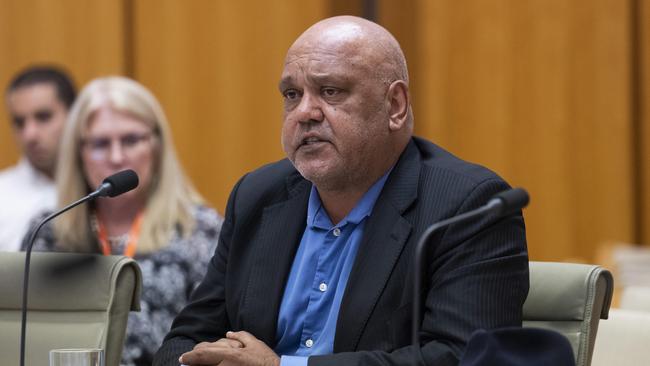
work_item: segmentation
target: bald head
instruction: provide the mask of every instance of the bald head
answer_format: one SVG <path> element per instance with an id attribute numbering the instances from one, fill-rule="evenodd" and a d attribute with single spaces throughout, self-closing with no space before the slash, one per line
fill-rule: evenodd
<path id="1" fill-rule="evenodd" d="M 290 48 L 286 57 L 279 88 L 284 100 L 282 143 L 288 158 L 302 175 L 316 185 L 329 214 L 338 217 L 331 204 L 338 201 L 343 207 L 352 204 L 395 164 L 412 136 L 412 116 L 410 109 L 406 63 L 398 43 L 392 35 L 379 25 L 357 17 L 344 16 L 326 19 L 317 23 L 305 31 Z"/>
<path id="2" fill-rule="evenodd" d="M 404 55 L 398 42 L 386 29 L 375 23 L 362 18 L 351 16 L 337 16 L 320 21 L 309 28 L 296 40 L 287 53 L 287 62 L 297 55 L 301 54 L 307 49 L 320 49 L 327 52 L 335 53 L 350 60 L 353 66 L 361 67 L 373 70 L 371 74 L 388 84 L 396 80 L 403 80 L 408 86 L 408 72 Z"/>

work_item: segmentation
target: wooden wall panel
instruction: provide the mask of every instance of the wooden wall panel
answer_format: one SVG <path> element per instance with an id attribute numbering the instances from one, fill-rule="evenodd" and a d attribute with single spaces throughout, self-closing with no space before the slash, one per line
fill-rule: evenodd
<path id="1" fill-rule="evenodd" d="M 491 167 L 513 183 L 530 189 L 532 204 L 525 212 L 532 259 L 546 260 L 592 260 L 596 245 L 606 240 L 650 242 L 650 46 L 650 0 L 377 0 L 378 20 L 397 36 L 409 61 L 417 133 L 435 141 L 463 158 Z M 210 203 L 223 212 L 227 196 L 238 177 L 260 165 L 284 157 L 280 146 L 281 100 L 276 88 L 286 50 L 297 35 L 313 22 L 333 14 L 362 12 L 362 1 L 220 1 L 128 0 L 106 1 L 66 0 L 0 0 L 0 85 L 3 89 L 12 75 L 29 62 L 55 62 L 67 66 L 79 85 L 99 75 L 125 74 L 140 80 L 159 97 L 170 119 L 179 154 L 187 172 Z M 3 102 L 0 108 L 0 168 L 13 164 L 17 156 Z"/>
<path id="2" fill-rule="evenodd" d="M 204 0 L 190 2 L 145 0 L 134 3 L 134 76 L 150 88 L 160 99 L 170 119 L 176 144 L 182 161 L 188 173 L 204 196 L 223 213 L 228 195 L 237 179 L 247 172 L 263 164 L 280 159 L 284 156 L 280 143 L 282 103 L 277 87 L 286 51 L 298 35 L 311 24 L 326 15 L 326 1 L 237 2 Z"/>
<path id="3" fill-rule="evenodd" d="M 0 0 L 0 85 L 3 101 L 0 108 L 0 169 L 15 163 L 18 156 L 18 151 L 15 146 L 4 100 L 4 93 L 7 85 L 16 72 L 32 63 L 56 63 L 68 69 L 79 86 L 96 75 L 122 73 L 124 64 L 123 39 L 124 1 L 48 0 Z"/>
<path id="4" fill-rule="evenodd" d="M 634 232 L 633 181 L 631 138 L 629 53 L 630 46 L 628 2 L 613 0 L 573 0 L 427 1 L 409 1 L 405 11 L 403 3 L 385 1 L 381 3 L 379 20 L 405 39 L 406 54 L 418 55 L 415 64 L 411 62 L 412 87 L 417 133 L 435 141 L 463 158 L 489 166 L 511 182 L 529 189 L 533 201 L 525 212 L 531 258 L 541 260 L 592 260 L 598 243 L 608 240 L 632 240 Z"/>

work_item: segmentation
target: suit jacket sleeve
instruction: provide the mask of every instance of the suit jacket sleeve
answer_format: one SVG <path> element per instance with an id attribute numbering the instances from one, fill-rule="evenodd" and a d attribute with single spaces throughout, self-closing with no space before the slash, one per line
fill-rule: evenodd
<path id="1" fill-rule="evenodd" d="M 234 224 L 234 205 L 239 187 L 244 178 L 242 178 L 235 187 L 228 201 L 225 220 L 223 224 L 215 254 L 210 261 L 206 275 L 191 296 L 189 304 L 183 309 L 175 319 L 169 332 L 155 356 L 153 365 L 162 366 L 178 366 L 178 359 L 180 355 L 193 349 L 195 344 L 205 341 L 213 341 L 225 337 L 225 333 L 231 328 L 226 312 L 225 297 L 225 272 Z"/>

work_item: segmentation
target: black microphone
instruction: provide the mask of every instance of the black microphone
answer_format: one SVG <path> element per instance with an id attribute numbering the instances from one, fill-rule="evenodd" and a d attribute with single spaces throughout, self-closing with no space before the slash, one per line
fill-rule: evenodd
<path id="1" fill-rule="evenodd" d="M 522 188 L 514 188 L 499 193 L 489 200 L 485 205 L 473 210 L 435 223 L 428 227 L 422 235 L 415 248 L 414 259 L 415 264 L 414 275 L 413 310 L 412 335 L 412 345 L 419 345 L 419 331 L 422 320 L 421 307 L 421 290 L 425 275 L 425 270 L 424 266 L 426 258 L 424 251 L 429 240 L 433 233 L 443 227 L 470 219 L 483 214 L 492 213 L 500 217 L 509 215 L 524 208 L 529 202 L 529 194 Z"/>
<path id="2" fill-rule="evenodd" d="M 132 170 L 123 170 L 104 179 L 102 183 L 96 190 L 82 198 L 63 208 L 53 213 L 41 220 L 31 233 L 26 250 L 23 286 L 20 349 L 20 366 L 24 366 L 25 356 L 26 315 L 27 311 L 28 283 L 29 279 L 29 272 L 32 248 L 37 234 L 43 225 L 63 213 L 83 203 L 94 199 L 97 197 L 113 197 L 129 191 L 137 187 L 139 181 L 136 173 Z"/>
<path id="3" fill-rule="evenodd" d="M 137 174 L 132 170 L 124 170 L 105 178 L 100 186 L 93 194 L 99 197 L 113 197 L 129 191 L 137 187 L 139 182 Z"/>

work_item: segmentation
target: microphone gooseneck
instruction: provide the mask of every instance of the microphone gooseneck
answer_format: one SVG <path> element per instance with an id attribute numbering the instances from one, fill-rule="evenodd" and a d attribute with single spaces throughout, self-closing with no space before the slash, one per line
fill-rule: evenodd
<path id="1" fill-rule="evenodd" d="M 425 249 L 431 236 L 441 228 L 446 226 L 473 218 L 483 214 L 493 213 L 500 217 L 509 215 L 524 208 L 529 202 L 529 194 L 522 188 L 514 188 L 498 193 L 484 205 L 476 209 L 464 213 L 435 223 L 428 227 L 422 235 L 416 245 L 414 252 L 414 262 L 413 309 L 412 332 L 412 345 L 419 345 L 419 332 L 422 320 L 421 301 L 421 297 L 422 283 L 424 282 L 425 270 L 424 266 L 426 258 Z"/>
<path id="2" fill-rule="evenodd" d="M 23 282 L 21 324 L 20 349 L 20 366 L 25 366 L 25 351 L 26 323 L 28 290 L 29 272 L 31 260 L 31 254 L 34 242 L 39 231 L 43 225 L 65 212 L 83 203 L 94 199 L 97 197 L 113 197 L 134 189 L 138 184 L 138 175 L 132 170 L 124 170 L 107 177 L 95 191 L 55 212 L 49 215 L 39 222 L 37 226 L 31 231 L 28 244 L 25 250 L 25 262 Z"/>

